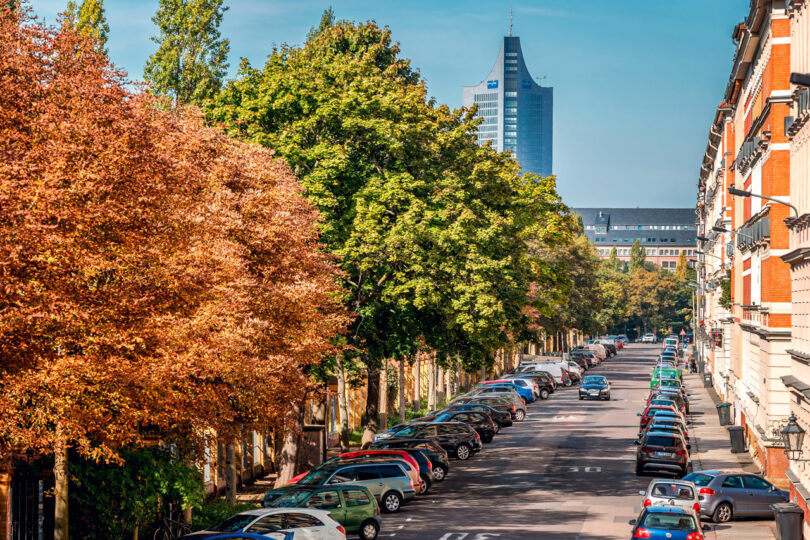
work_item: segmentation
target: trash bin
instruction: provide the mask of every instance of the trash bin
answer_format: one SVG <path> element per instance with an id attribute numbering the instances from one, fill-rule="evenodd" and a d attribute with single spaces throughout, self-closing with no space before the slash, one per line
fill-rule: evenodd
<path id="1" fill-rule="evenodd" d="M 731 448 L 731 453 L 744 453 L 746 450 L 744 428 L 741 426 L 731 426 L 727 428 L 729 433 Z"/>
<path id="2" fill-rule="evenodd" d="M 797 504 L 791 503 L 779 503 L 771 505 L 774 514 L 778 540 L 801 540 L 803 536 L 803 511 Z"/>
<path id="3" fill-rule="evenodd" d="M 721 427 L 722 426 L 727 426 L 731 424 L 730 403 L 721 403 L 716 406 Z"/>
<path id="4" fill-rule="evenodd" d="M 712 381 L 712 374 L 711 372 L 707 372 L 703 374 L 704 383 L 704 387 L 711 387 L 713 386 Z"/>

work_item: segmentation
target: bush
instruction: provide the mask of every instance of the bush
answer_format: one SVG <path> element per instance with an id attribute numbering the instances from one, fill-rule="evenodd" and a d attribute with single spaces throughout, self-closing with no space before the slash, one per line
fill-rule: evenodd
<path id="1" fill-rule="evenodd" d="M 229 517 L 237 513 L 252 509 L 259 508 L 259 504 L 246 502 L 232 504 L 223 499 L 215 499 L 204 504 L 200 510 L 194 513 L 192 520 L 193 530 L 202 530 L 217 525 Z"/>

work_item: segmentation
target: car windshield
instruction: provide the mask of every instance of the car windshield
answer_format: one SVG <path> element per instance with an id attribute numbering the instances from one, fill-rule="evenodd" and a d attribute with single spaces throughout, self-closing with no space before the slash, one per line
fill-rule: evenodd
<path id="1" fill-rule="evenodd" d="M 332 472 L 328 470 L 321 471 L 315 471 L 311 472 L 302 478 L 298 483 L 302 485 L 322 485 L 328 479 Z"/>
<path id="2" fill-rule="evenodd" d="M 218 525 L 208 530 L 219 532 L 239 532 L 257 518 L 257 516 L 249 514 L 237 514 L 227 519 Z"/>
<path id="3" fill-rule="evenodd" d="M 659 435 L 652 435 L 647 438 L 644 445 L 650 446 L 654 446 L 671 447 L 676 446 L 675 438 L 667 436 Z"/>
<path id="4" fill-rule="evenodd" d="M 434 420 L 437 422 L 444 422 L 453 421 L 454 415 L 452 414 L 444 414 L 440 416 L 439 416 Z"/>
<path id="5" fill-rule="evenodd" d="M 672 482 L 659 482 L 654 485 L 650 493 L 652 496 L 670 499 L 676 499 L 689 500 L 694 499 L 694 490 L 687 484 Z"/>
<path id="6" fill-rule="evenodd" d="M 606 384 L 606 380 L 605 377 L 601 376 L 587 376 L 583 379 L 582 384 Z"/>
<path id="7" fill-rule="evenodd" d="M 653 512 L 648 512 L 640 525 L 644 528 L 651 529 L 655 529 L 673 531 L 693 531 L 697 530 L 696 524 L 693 516 L 677 513 Z"/>
<path id="8" fill-rule="evenodd" d="M 300 507 L 302 502 L 313 492 L 307 490 L 297 490 L 280 497 L 274 501 L 271 506 L 276 507 Z"/>
<path id="9" fill-rule="evenodd" d="M 714 476 L 702 473 L 697 472 L 695 473 L 691 473 L 683 477 L 683 481 L 688 481 L 693 483 L 697 486 L 705 486 L 709 484 L 714 478 Z"/>
<path id="10" fill-rule="evenodd" d="M 395 437 L 410 437 L 414 435 L 418 431 L 420 427 L 419 425 L 406 425 L 401 429 L 394 431 Z"/>

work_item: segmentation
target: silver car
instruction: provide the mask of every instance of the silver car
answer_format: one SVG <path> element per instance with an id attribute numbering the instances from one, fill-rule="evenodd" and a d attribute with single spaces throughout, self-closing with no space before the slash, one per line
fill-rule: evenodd
<path id="1" fill-rule="evenodd" d="M 738 472 L 727 472 L 714 470 L 692 472 L 682 479 L 696 484 L 698 491 L 698 496 L 702 515 L 709 516 L 717 523 L 728 522 L 735 516 L 744 517 L 768 517 L 773 518 L 774 513 L 770 505 L 789 501 L 789 493 L 778 489 L 767 481 L 759 476 L 753 474 Z"/>
<path id="2" fill-rule="evenodd" d="M 700 506 L 698 498 L 698 490 L 692 482 L 682 480 L 666 479 L 657 478 L 652 480 L 645 491 L 638 492 L 644 497 L 642 505 L 645 507 L 650 506 L 673 506 L 682 508 L 688 510 L 700 511 Z"/>

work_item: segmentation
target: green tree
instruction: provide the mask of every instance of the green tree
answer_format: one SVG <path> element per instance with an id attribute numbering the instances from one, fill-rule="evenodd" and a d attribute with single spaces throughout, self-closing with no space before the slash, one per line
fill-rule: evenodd
<path id="1" fill-rule="evenodd" d="M 151 38 L 158 46 L 158 50 L 148 59 L 144 73 L 145 80 L 151 83 L 155 92 L 171 97 L 175 102 L 201 104 L 215 95 L 220 89 L 229 65 L 227 59 L 230 48 L 229 41 L 221 37 L 219 27 L 227 7 L 223 7 L 223 0 L 160 0 L 158 10 L 152 20 L 158 27 L 159 35 Z"/>
<path id="2" fill-rule="evenodd" d="M 622 265 L 621 261 L 619 261 L 617 254 L 617 248 L 614 246 L 611 250 L 609 256 L 608 263 L 611 268 L 617 271 L 621 269 Z"/>
<path id="3" fill-rule="evenodd" d="M 641 247 L 640 240 L 636 240 L 631 248 L 629 266 L 629 272 L 632 273 L 638 269 L 644 267 L 646 256 L 646 250 Z"/>
<path id="4" fill-rule="evenodd" d="M 96 39 L 98 43 L 99 51 L 106 55 L 108 51 L 106 47 L 109 31 L 109 26 L 107 22 L 103 5 L 103 0 L 83 0 L 78 4 L 72 0 L 67 3 L 66 15 L 73 21 L 73 24 L 78 31 L 91 35 Z"/>
<path id="5" fill-rule="evenodd" d="M 612 265 L 609 260 L 601 262 L 596 273 L 597 288 L 600 301 L 600 308 L 595 315 L 597 322 L 609 332 L 615 332 L 618 328 L 622 327 L 627 320 L 628 292 L 628 275 Z"/>
<path id="6" fill-rule="evenodd" d="M 324 10 L 320 21 L 318 27 L 312 27 L 307 34 L 307 41 L 309 41 L 329 28 L 333 26 L 336 22 L 336 19 L 332 5 L 328 9 Z"/>
<path id="7" fill-rule="evenodd" d="M 675 272 L 675 276 L 678 280 L 682 281 L 686 279 L 688 269 L 687 264 L 685 252 L 682 250 L 679 256 L 676 267 Z"/>
<path id="8" fill-rule="evenodd" d="M 721 280 L 721 297 L 719 301 L 719 304 L 726 309 L 729 309 L 731 304 L 731 270 L 727 270 L 724 279 Z"/>

